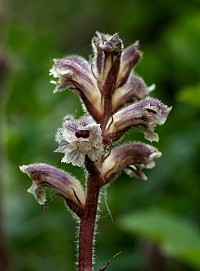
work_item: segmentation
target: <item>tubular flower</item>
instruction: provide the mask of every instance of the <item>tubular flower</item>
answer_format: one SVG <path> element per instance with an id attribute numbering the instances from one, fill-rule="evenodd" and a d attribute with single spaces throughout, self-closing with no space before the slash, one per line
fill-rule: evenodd
<path id="1" fill-rule="evenodd" d="M 171 110 L 171 107 L 168 107 L 158 100 L 151 98 L 147 98 L 137 102 L 136 102 L 120 110 L 113 115 L 110 121 L 107 126 L 107 138 L 114 140 L 119 139 L 122 135 L 126 131 L 132 127 L 142 126 L 146 127 L 146 131 L 144 133 L 146 139 L 150 141 L 158 141 L 159 139 L 158 135 L 154 132 L 154 128 L 158 125 L 163 125 L 166 120 L 168 115 Z"/>
<path id="2" fill-rule="evenodd" d="M 55 78 L 51 81 L 56 85 L 54 92 L 59 92 L 70 89 L 77 94 L 80 98 L 87 115 L 77 120 L 73 117 L 67 116 L 63 121 L 62 127 L 57 131 L 56 140 L 58 143 L 58 147 L 54 152 L 59 152 L 64 154 L 61 162 L 70 163 L 75 166 L 84 167 L 87 173 L 87 193 L 91 193 L 90 189 L 100 187 L 108 183 L 118 174 L 123 171 L 132 176 L 145 180 L 147 178 L 143 172 L 143 168 L 150 168 L 154 166 L 155 160 L 161 156 L 161 153 L 155 148 L 149 145 L 141 143 L 131 143 L 113 148 L 112 143 L 120 139 L 131 128 L 142 128 L 145 138 L 150 141 L 158 141 L 159 137 L 155 131 L 156 126 L 164 124 L 171 109 L 160 101 L 148 96 L 155 89 L 155 85 L 147 86 L 143 79 L 134 73 L 135 68 L 142 58 L 142 54 L 138 41 L 124 49 L 124 45 L 118 34 L 111 35 L 97 32 L 92 41 L 93 56 L 88 60 L 76 55 L 71 56 L 61 59 L 54 59 L 54 63 L 49 73 Z M 40 204 L 45 203 L 45 194 L 43 188 L 47 186 L 52 188 L 64 197 L 68 205 L 76 214 L 80 215 L 85 207 L 90 205 L 85 204 L 85 196 L 82 188 L 78 181 L 66 173 L 45 164 L 34 164 L 27 166 L 22 166 L 21 170 L 29 175 L 33 179 L 33 184 L 29 190 L 33 194 Z M 95 183 L 95 186 L 90 186 L 90 181 Z M 108 149 L 111 151 L 105 156 Z M 90 200 L 90 194 L 86 199 Z"/>
<path id="3" fill-rule="evenodd" d="M 36 164 L 24 165 L 20 167 L 20 170 L 28 175 L 32 180 L 32 186 L 28 190 L 28 192 L 32 193 L 40 205 L 46 203 L 46 195 L 44 189 L 46 187 L 53 189 L 57 193 L 63 196 L 68 206 L 76 213 L 80 213 L 84 206 L 85 202 L 85 197 L 83 189 L 80 183 L 73 177 L 64 171 L 61 170 L 49 165 L 39 163 L 41 164 Z"/>
<path id="4" fill-rule="evenodd" d="M 59 144 L 59 148 L 54 151 L 60 152 L 65 154 L 61 161 L 67 163 L 71 163 L 75 166 L 80 166 L 78 167 L 84 166 L 86 154 L 92 161 L 96 162 L 101 155 L 103 151 L 102 142 L 101 130 L 100 125 L 95 123 L 90 117 L 84 117 L 79 120 L 70 119 L 66 118 L 63 123 L 63 128 L 59 129 L 56 136 L 56 140 Z"/>
<path id="5" fill-rule="evenodd" d="M 152 168 L 155 164 L 154 159 L 160 158 L 161 154 L 155 147 L 146 144 L 140 143 L 129 143 L 115 148 L 111 151 L 109 155 L 103 162 L 102 167 L 102 171 L 101 173 L 104 179 L 105 183 L 107 183 L 117 174 L 121 171 L 124 170 L 128 175 L 145 180 L 148 179 L 142 171 L 143 168 Z"/>
<path id="6" fill-rule="evenodd" d="M 100 92 L 97 86 L 97 82 L 95 78 L 91 69 L 91 65 L 84 58 L 77 56 L 71 56 L 63 59 L 54 59 L 54 64 L 50 71 L 50 75 L 54 75 L 54 78 L 58 78 L 58 82 L 51 80 L 52 83 L 56 84 L 56 88 L 55 88 L 54 92 L 58 92 L 62 91 L 66 89 L 71 89 L 75 91 L 81 97 L 87 108 L 90 113 L 95 115 L 99 119 L 102 113 L 101 100 Z"/>

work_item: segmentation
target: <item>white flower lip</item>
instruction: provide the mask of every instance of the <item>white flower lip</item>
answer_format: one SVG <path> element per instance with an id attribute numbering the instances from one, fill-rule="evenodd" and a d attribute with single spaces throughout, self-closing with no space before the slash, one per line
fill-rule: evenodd
<path id="1" fill-rule="evenodd" d="M 79 120 L 74 120 L 70 119 L 70 120 L 65 119 L 63 123 L 63 128 L 59 129 L 56 136 L 56 140 L 59 144 L 59 147 L 54 151 L 64 153 L 64 156 L 61 161 L 65 163 L 71 163 L 75 166 L 79 166 L 80 167 L 84 166 L 86 154 L 92 161 L 96 162 L 101 155 L 102 155 L 103 151 L 101 131 L 100 125 L 95 123 L 91 118 L 85 117 Z"/>

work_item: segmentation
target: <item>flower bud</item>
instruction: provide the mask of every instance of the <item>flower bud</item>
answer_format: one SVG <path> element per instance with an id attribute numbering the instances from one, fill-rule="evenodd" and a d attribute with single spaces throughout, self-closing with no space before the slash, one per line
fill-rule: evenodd
<path id="1" fill-rule="evenodd" d="M 49 165 L 40 163 L 38 164 L 33 164 L 20 166 L 20 170 L 28 175 L 32 180 L 32 186 L 28 190 L 28 192 L 32 193 L 40 205 L 41 204 L 45 204 L 46 200 L 46 196 L 44 188 L 48 187 L 52 189 L 57 193 L 62 196 L 63 196 L 68 206 L 78 215 L 82 212 L 85 202 L 85 195 L 82 187 L 78 180 L 73 177 L 64 171 Z"/>
<path id="2" fill-rule="evenodd" d="M 121 87 L 117 88 L 112 98 L 112 105 L 113 111 L 115 111 L 120 107 L 124 106 L 126 103 L 135 102 L 140 100 L 150 93 L 152 91 L 155 89 L 155 85 L 153 85 L 149 87 L 147 87 L 144 81 L 141 77 L 134 75 L 130 75 L 126 83 Z"/>
<path id="3" fill-rule="evenodd" d="M 117 87 L 119 87 L 123 86 L 126 82 L 129 76 L 131 71 L 135 65 L 139 62 L 142 57 L 142 54 L 139 48 L 139 43 L 138 41 L 128 47 L 123 51 L 122 56 L 120 68 L 117 84 Z"/>
<path id="4" fill-rule="evenodd" d="M 104 97 L 110 97 L 114 92 L 116 88 L 117 79 L 120 66 L 121 56 L 123 45 L 121 40 L 117 34 L 112 35 L 106 35 L 102 33 L 96 32 L 97 36 L 92 39 L 92 44 L 94 53 L 93 64 L 93 71 L 97 79 L 99 88 L 101 92 Z"/>

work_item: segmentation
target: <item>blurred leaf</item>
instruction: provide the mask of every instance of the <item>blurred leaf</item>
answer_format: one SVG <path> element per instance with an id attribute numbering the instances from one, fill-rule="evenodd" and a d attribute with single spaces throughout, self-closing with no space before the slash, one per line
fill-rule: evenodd
<path id="1" fill-rule="evenodd" d="M 195 226 L 189 223 L 183 219 L 179 217 L 168 214 L 158 210 L 153 209 L 146 211 L 141 211 L 131 214 L 127 215 L 123 217 L 119 220 L 119 224 L 122 229 L 132 234 L 135 234 L 149 239 L 158 244 L 163 252 L 168 256 L 173 257 L 194 267 L 200 268 L 200 236 Z"/>
<path id="2" fill-rule="evenodd" d="M 193 86 L 189 86 L 184 88 L 180 91 L 177 94 L 177 99 L 182 102 L 185 102 L 198 107 L 200 108 L 200 84 Z"/>

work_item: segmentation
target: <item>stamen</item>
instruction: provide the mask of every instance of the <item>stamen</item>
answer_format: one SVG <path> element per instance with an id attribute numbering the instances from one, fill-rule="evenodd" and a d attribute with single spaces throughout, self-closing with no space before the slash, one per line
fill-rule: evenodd
<path id="1" fill-rule="evenodd" d="M 84 138 L 88 138 L 90 134 L 89 130 L 78 130 L 75 134 L 75 136 L 78 138 L 82 138 L 80 137 Z"/>

